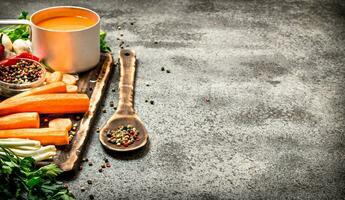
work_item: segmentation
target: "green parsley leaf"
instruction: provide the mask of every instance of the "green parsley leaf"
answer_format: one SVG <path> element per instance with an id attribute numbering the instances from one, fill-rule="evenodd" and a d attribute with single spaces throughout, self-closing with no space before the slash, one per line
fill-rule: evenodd
<path id="1" fill-rule="evenodd" d="M 7 35 L 11 40 L 13 42 L 18 39 L 22 39 L 26 40 L 29 39 L 29 25 L 14 25 L 10 26 L 7 26 L 3 28 L 0 29 L 0 33 L 3 33 Z M 25 19 L 29 20 L 30 18 L 30 17 L 26 11 L 22 11 L 20 15 L 19 14 L 18 19 Z"/>
<path id="2" fill-rule="evenodd" d="M 8 149 L 0 146 L 0 148 L 5 154 L 0 156 L 0 195 L 1 199 L 17 199 L 40 200 L 44 200 L 48 199 L 53 200 L 74 200 L 75 198 L 62 183 L 57 181 L 56 179 L 59 174 L 61 174 L 62 170 L 58 168 L 55 164 L 51 164 L 37 169 L 34 164 L 35 160 L 30 157 L 25 158 L 21 159 L 14 154 Z"/>
<path id="3" fill-rule="evenodd" d="M 108 44 L 105 39 L 106 39 L 106 32 L 105 32 L 101 30 L 100 33 L 100 46 L 101 52 L 106 52 L 104 53 L 111 52 L 110 46 Z"/>

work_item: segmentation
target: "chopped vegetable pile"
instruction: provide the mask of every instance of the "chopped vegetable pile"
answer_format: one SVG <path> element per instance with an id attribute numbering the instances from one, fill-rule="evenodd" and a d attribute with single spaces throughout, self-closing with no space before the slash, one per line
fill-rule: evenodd
<path id="1" fill-rule="evenodd" d="M 119 146 L 124 145 L 122 146 L 127 147 L 135 142 L 140 140 L 139 136 L 140 132 L 136 130 L 136 128 L 130 125 L 126 125 L 128 126 L 121 126 L 115 130 L 110 131 L 107 135 L 108 139 L 109 142 L 115 144 Z"/>
<path id="2" fill-rule="evenodd" d="M 74 197 L 64 185 L 56 180 L 57 176 L 62 173 L 62 170 L 58 168 L 55 164 L 51 164 L 37 169 L 35 165 L 35 160 L 30 157 L 26 157 L 22 159 L 16 156 L 10 149 L 0 146 L 0 149 L 4 152 L 0 157 L 0 195 L 1 199 L 17 199 L 40 200 L 50 199 L 51 200 L 74 200 Z"/>
<path id="3" fill-rule="evenodd" d="M 3 66 L 0 65 L 1 68 L 0 73 L 0 81 L 1 81 L 12 84 L 22 84 L 35 82 L 39 80 L 43 75 L 44 71 L 40 64 L 37 63 L 33 61 L 25 59 L 17 59 L 15 64 Z"/>
<path id="4" fill-rule="evenodd" d="M 0 81 L 12 84 L 22 84 L 35 82 L 33 87 L 13 93 L 6 99 L 0 102 L 0 199 L 57 200 L 71 200 L 75 198 L 62 183 L 56 180 L 57 176 L 63 172 L 54 163 L 40 168 L 35 167 L 35 162 L 46 160 L 51 161 L 57 154 L 56 146 L 68 145 L 76 133 L 78 124 L 72 122 L 71 117 L 52 119 L 41 114 L 78 114 L 75 119 L 80 121 L 80 114 L 89 111 L 90 100 L 87 94 L 81 93 L 78 87 L 78 76 L 55 71 L 48 72 L 39 64 L 42 60 L 31 53 L 31 46 L 29 25 L 14 25 L 0 28 Z M 139 133 L 132 127 L 126 127 L 128 134 L 123 135 L 120 145 L 128 146 L 136 140 Z M 100 48 L 102 52 L 111 52 L 110 48 L 106 41 L 106 32 L 100 31 Z M 31 19 L 27 12 L 22 12 L 17 19 Z M 42 80 L 40 85 L 35 84 Z"/>

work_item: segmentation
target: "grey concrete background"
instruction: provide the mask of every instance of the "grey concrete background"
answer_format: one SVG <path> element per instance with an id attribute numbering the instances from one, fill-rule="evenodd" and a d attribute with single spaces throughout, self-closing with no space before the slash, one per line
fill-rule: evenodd
<path id="1" fill-rule="evenodd" d="M 102 16 L 102 27 L 109 35 L 108 39 L 115 53 L 119 50 L 117 36 L 136 51 L 139 60 L 135 101 L 135 107 L 150 133 L 150 144 L 144 149 L 129 155 L 108 155 L 99 143 L 97 134 L 94 129 L 86 155 L 93 162 L 93 166 L 84 165 L 83 170 L 68 184 L 78 199 L 88 199 L 91 193 L 97 199 L 344 199 L 345 175 L 344 155 L 345 151 L 344 121 L 345 115 L 345 65 L 345 2 L 340 0 L 261 0 L 235 0 L 231 1 L 221 0 L 157 1 L 151 0 L 129 1 L 62 1 L 26 0 L 20 1 L 0 0 L 0 18 L 14 17 L 22 10 L 33 11 L 53 5 L 76 5 L 91 8 Z M 104 104 L 107 113 L 100 113 L 95 129 L 100 126 L 113 114 L 108 102 L 117 100 L 118 70 L 111 79 Z M 108 158 L 112 166 L 100 174 L 98 170 L 104 157 Z M 161 67 L 171 70 L 170 74 L 161 71 Z M 154 105 L 144 101 L 153 99 Z M 93 181 L 92 185 L 86 184 L 88 179 Z M 85 187 L 87 191 L 81 192 L 80 187 Z"/>

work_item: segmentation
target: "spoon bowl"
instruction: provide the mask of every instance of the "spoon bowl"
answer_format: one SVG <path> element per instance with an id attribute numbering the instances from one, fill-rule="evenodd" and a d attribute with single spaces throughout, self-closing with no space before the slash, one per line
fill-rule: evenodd
<path id="1" fill-rule="evenodd" d="M 108 122 L 100 131 L 99 139 L 103 146 L 110 150 L 115 151 L 132 151 L 140 148 L 146 145 L 148 137 L 147 131 L 143 123 L 138 117 L 137 115 L 132 115 L 128 116 L 124 115 L 115 115 L 115 116 L 111 118 Z M 118 127 L 123 126 L 128 126 L 126 125 L 131 125 L 136 128 L 139 132 L 139 136 L 140 140 L 136 141 L 127 147 L 125 147 L 121 145 L 119 146 L 108 141 L 107 133 L 112 130 L 116 130 Z"/>

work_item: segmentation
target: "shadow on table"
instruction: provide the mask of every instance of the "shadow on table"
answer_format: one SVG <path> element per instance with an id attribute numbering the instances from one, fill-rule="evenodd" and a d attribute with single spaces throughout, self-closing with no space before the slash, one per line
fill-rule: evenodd
<path id="1" fill-rule="evenodd" d="M 140 159 L 146 156 L 150 149 L 150 140 L 148 140 L 146 145 L 143 147 L 139 149 L 133 151 L 127 152 L 117 152 L 111 151 L 103 147 L 103 148 L 108 156 L 110 156 L 116 159 L 123 160 L 131 160 Z M 80 170 L 76 169 L 68 172 L 64 172 L 63 175 L 59 176 L 59 180 L 64 181 L 69 181 L 77 179 L 80 173 Z M 79 164 L 82 165 L 82 163 Z"/>
<path id="2" fill-rule="evenodd" d="M 146 145 L 143 147 L 139 149 L 133 151 L 125 152 L 117 152 L 109 150 L 103 147 L 103 148 L 107 154 L 108 155 L 116 159 L 125 160 L 133 160 L 142 158 L 145 156 L 146 156 L 150 149 L 150 140 L 148 140 Z"/>

